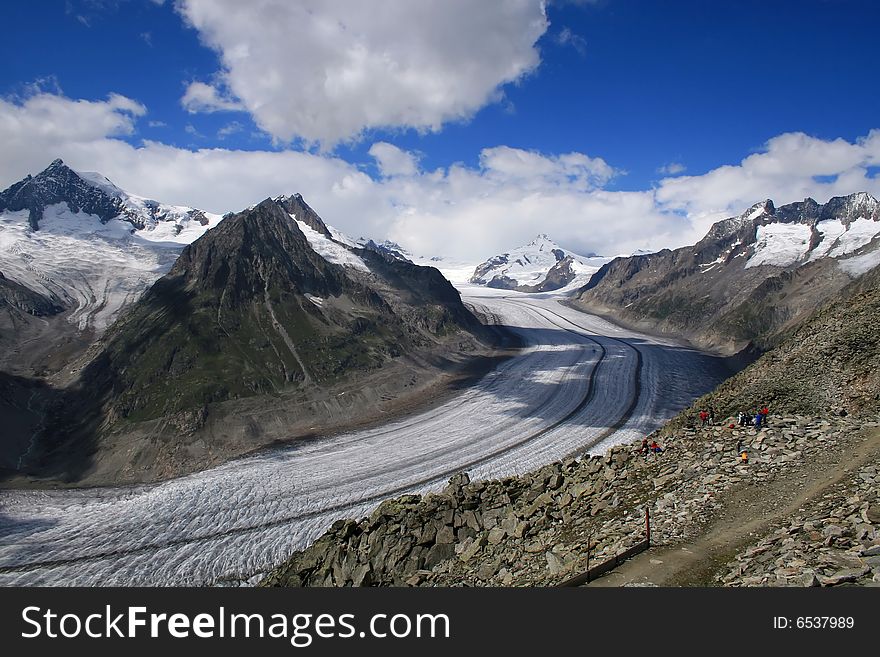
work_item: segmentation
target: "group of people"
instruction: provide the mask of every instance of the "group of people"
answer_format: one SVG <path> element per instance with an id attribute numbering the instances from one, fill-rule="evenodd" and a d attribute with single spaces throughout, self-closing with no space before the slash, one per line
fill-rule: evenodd
<path id="1" fill-rule="evenodd" d="M 741 412 L 738 415 L 738 420 L 739 426 L 748 426 L 752 425 L 757 429 L 767 426 L 767 417 L 769 413 L 769 409 L 765 406 L 764 406 L 749 413 Z"/>
<path id="2" fill-rule="evenodd" d="M 646 456 L 650 453 L 660 453 L 664 450 L 660 446 L 656 441 L 652 439 L 649 444 L 648 438 L 643 438 L 641 448 L 641 453 Z"/>
<path id="3" fill-rule="evenodd" d="M 706 426 L 710 426 L 715 424 L 715 413 L 713 408 L 709 405 L 708 409 L 703 409 L 699 411 L 700 425 L 704 427 Z"/>

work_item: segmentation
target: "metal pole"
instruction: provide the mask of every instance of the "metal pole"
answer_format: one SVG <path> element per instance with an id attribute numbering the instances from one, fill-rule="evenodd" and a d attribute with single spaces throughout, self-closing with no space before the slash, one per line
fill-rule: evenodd
<path id="1" fill-rule="evenodd" d="M 647 505 L 645 511 L 646 533 L 647 543 L 650 545 L 651 540 L 650 519 L 649 512 L 649 508 Z"/>
<path id="2" fill-rule="evenodd" d="M 592 532 L 588 533 L 587 555 L 586 582 L 588 583 L 590 580 L 590 560 L 591 542 Z"/>

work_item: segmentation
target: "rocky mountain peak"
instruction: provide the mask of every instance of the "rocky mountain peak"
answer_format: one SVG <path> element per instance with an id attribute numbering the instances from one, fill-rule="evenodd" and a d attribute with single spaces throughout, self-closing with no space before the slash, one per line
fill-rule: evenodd
<path id="1" fill-rule="evenodd" d="M 880 222 L 880 202 L 867 192 L 859 192 L 845 196 L 832 198 L 820 209 L 819 220 L 837 219 L 847 226 L 859 219 L 867 219 Z"/>
<path id="2" fill-rule="evenodd" d="M 577 255 L 563 249 L 545 233 L 540 233 L 529 243 L 505 253 L 496 255 L 477 266 L 469 281 L 470 283 L 500 289 L 511 289 L 524 292 L 546 292 L 560 289 L 570 284 L 580 275 L 587 275 L 597 270 L 599 265 L 595 261 L 607 262 L 605 258 L 596 258 Z"/>
<path id="3" fill-rule="evenodd" d="M 301 194 L 297 193 L 287 196 L 282 195 L 265 201 L 273 202 L 289 214 L 294 215 L 296 219 L 303 222 L 316 231 L 329 239 L 333 239 L 333 235 L 318 214 L 306 203 Z"/>
<path id="4" fill-rule="evenodd" d="M 543 250 L 547 245 L 551 248 L 557 247 L 556 243 L 545 233 L 541 233 L 536 236 L 527 246 L 533 246 L 538 248 L 538 250 Z"/>
<path id="5" fill-rule="evenodd" d="M 58 158 L 36 176 L 28 176 L 0 193 L 0 211 L 7 210 L 15 211 L 28 210 L 28 221 L 32 230 L 38 230 L 45 208 L 50 205 L 65 202 L 73 213 L 82 211 L 96 215 L 105 222 L 122 212 L 119 202 L 85 181 Z"/>

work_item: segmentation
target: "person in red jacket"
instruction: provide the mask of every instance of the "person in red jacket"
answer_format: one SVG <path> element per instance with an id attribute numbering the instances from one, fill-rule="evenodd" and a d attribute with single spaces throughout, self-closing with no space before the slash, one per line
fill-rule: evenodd
<path id="1" fill-rule="evenodd" d="M 761 425 L 765 427 L 766 427 L 767 417 L 769 413 L 769 409 L 765 406 L 761 408 L 759 412 L 762 417 L 761 421 Z"/>
<path id="2" fill-rule="evenodd" d="M 709 414 L 706 410 L 702 410 L 699 412 L 699 416 L 701 421 L 701 426 L 706 426 L 708 423 Z"/>

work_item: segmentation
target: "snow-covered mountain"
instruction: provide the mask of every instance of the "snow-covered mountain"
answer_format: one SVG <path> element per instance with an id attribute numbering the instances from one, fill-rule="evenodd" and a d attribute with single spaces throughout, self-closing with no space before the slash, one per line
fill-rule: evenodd
<path id="1" fill-rule="evenodd" d="M 0 193 L 0 270 L 6 278 L 26 287 L 63 308 L 73 309 L 68 319 L 82 329 L 101 330 L 114 320 L 123 306 L 139 297 L 143 291 L 170 268 L 182 248 L 221 220 L 222 216 L 187 207 L 168 205 L 125 192 L 100 174 L 74 171 L 58 159 L 36 176 L 29 176 Z"/>
<path id="2" fill-rule="evenodd" d="M 696 245 L 614 260 L 600 269 L 578 293 L 577 303 L 587 310 L 605 313 L 649 329 L 682 333 L 705 345 L 733 351 L 751 342 L 766 346 L 781 331 L 796 324 L 860 276 L 880 265 L 880 201 L 861 191 L 820 204 L 810 198 L 776 208 L 770 199 L 756 204 L 740 215 L 717 222 Z"/>
<path id="3" fill-rule="evenodd" d="M 414 262 L 416 258 L 399 244 L 390 240 L 385 240 L 380 242 L 376 242 L 371 239 L 361 237 L 355 242 L 358 246 L 378 253 L 392 259 L 410 262 Z M 424 263 L 417 263 L 421 265 Z"/>
<path id="4" fill-rule="evenodd" d="M 470 283 L 495 288 L 531 292 L 563 291 L 567 289 L 573 289 L 586 283 L 590 276 L 611 259 L 597 256 L 582 256 L 565 250 L 543 233 L 529 243 L 511 251 L 494 256 L 477 266 L 469 280 Z"/>

